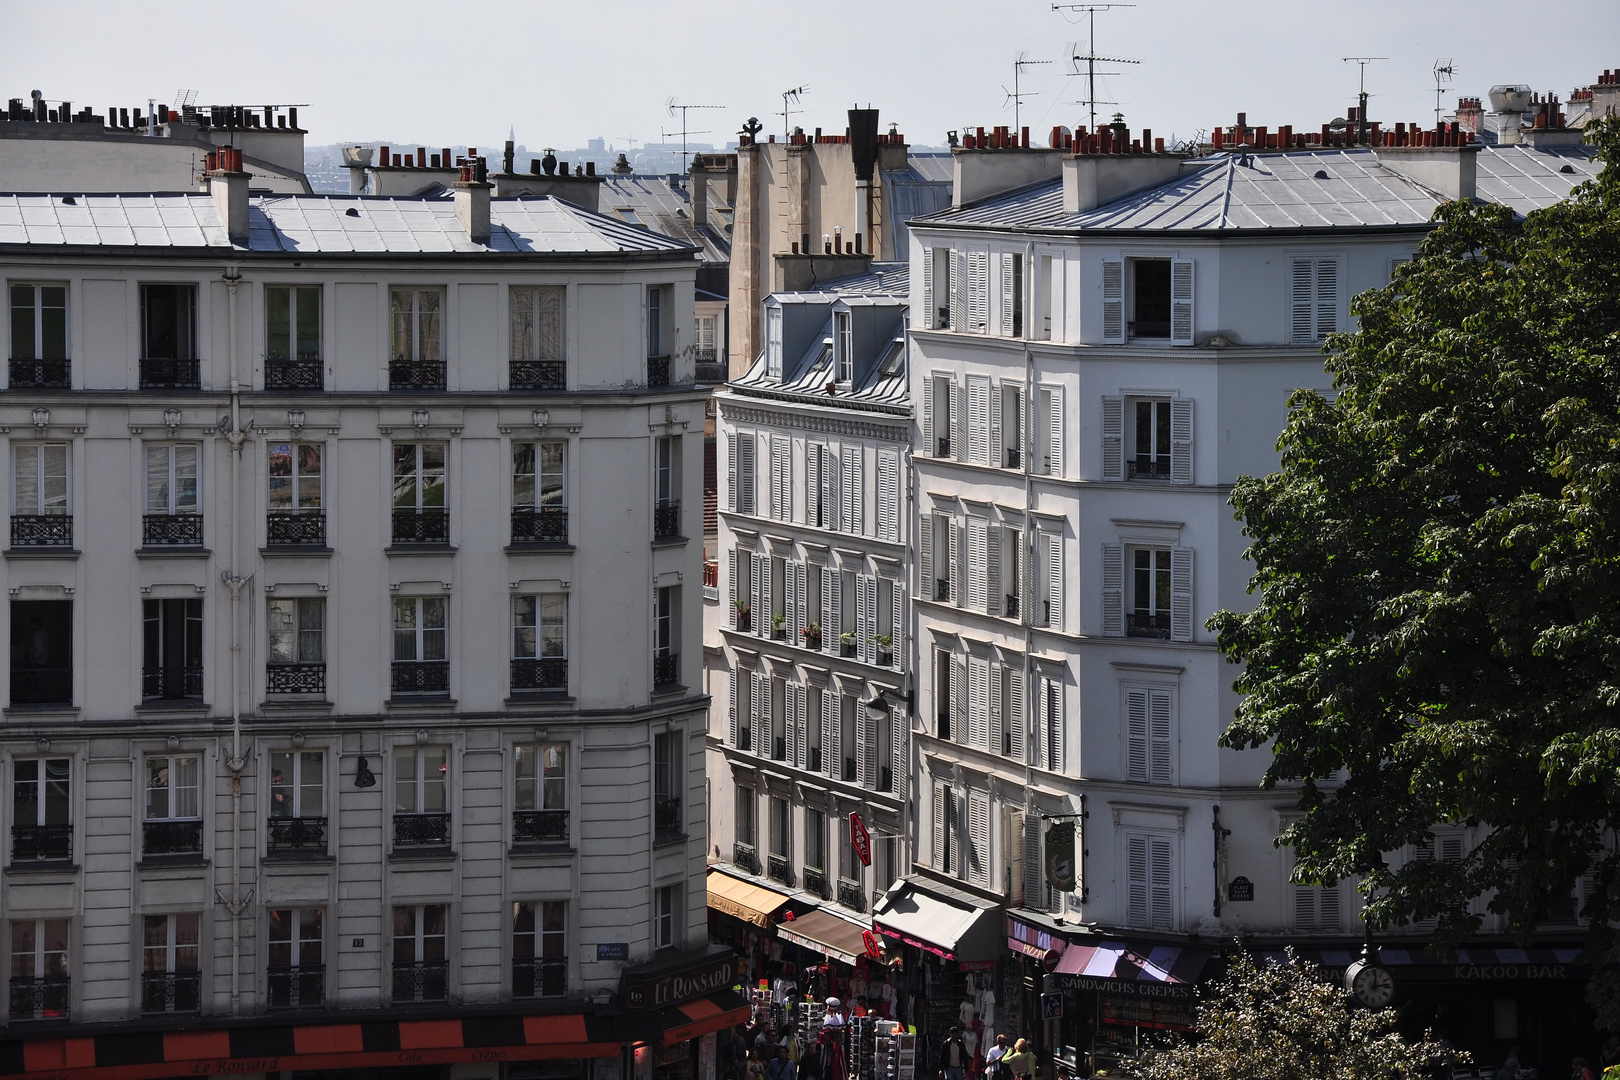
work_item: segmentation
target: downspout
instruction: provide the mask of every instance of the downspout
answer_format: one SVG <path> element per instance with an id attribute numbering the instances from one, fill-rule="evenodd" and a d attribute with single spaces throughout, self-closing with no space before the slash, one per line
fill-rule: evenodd
<path id="1" fill-rule="evenodd" d="M 1035 384 L 1033 353 L 1029 343 L 1030 320 L 1025 320 L 1023 348 L 1026 371 L 1021 448 L 1023 470 L 1025 522 L 1023 544 L 1025 548 L 1020 585 L 1020 603 L 1030 600 L 1031 590 L 1025 583 L 1031 571 L 1032 558 L 1035 551 L 1032 465 L 1035 427 L 1032 419 L 1039 399 Z M 1019 720 L 1026 723 L 1026 791 L 1032 790 L 1035 778 L 1030 760 L 1031 756 L 1038 757 L 1041 732 L 1030 732 L 1027 725 L 1027 717 L 1034 714 L 1034 669 L 1032 658 L 1034 642 L 1031 610 L 1025 610 L 1023 619 L 1024 635 L 1024 667 L 1023 676 L 1026 698 L 1026 717 Z M 1026 281 L 1033 277 L 1033 243 L 1026 242 L 1025 259 Z M 1049 289 L 1051 283 L 1042 283 Z"/>
<path id="2" fill-rule="evenodd" d="M 230 429 L 226 434 L 232 450 L 232 466 L 230 492 L 231 568 L 221 575 L 231 592 L 231 652 L 230 677 L 232 748 L 227 766 L 231 773 L 232 805 L 231 895 L 226 904 L 231 916 L 231 974 L 230 995 L 232 1016 L 239 1014 L 241 999 L 241 918 L 249 901 L 242 894 L 241 846 L 242 842 L 242 772 L 246 762 L 243 755 L 239 689 L 241 644 L 240 635 L 240 592 L 247 580 L 240 574 L 239 497 L 241 463 L 246 434 L 241 425 L 236 308 L 237 293 L 242 274 L 236 266 L 228 266 L 224 278 L 229 295 L 228 312 L 228 352 L 231 372 Z"/>

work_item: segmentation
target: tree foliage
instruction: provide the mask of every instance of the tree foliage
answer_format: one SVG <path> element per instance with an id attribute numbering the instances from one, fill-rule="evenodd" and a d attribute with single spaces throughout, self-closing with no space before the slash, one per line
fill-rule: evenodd
<path id="1" fill-rule="evenodd" d="M 1279 838 L 1296 849 L 1298 879 L 1331 882 L 1360 875 L 1375 927 L 1438 916 L 1442 942 L 1479 928 L 1469 902 L 1481 895 L 1523 935 L 1555 916 L 1585 874 L 1595 883 L 1581 912 L 1595 959 L 1620 959 L 1612 922 L 1620 918 L 1620 866 L 1610 829 L 1620 802 L 1620 119 L 1588 129 L 1604 167 L 1566 201 L 1520 218 L 1501 205 L 1446 204 L 1414 261 L 1399 268 L 1391 284 L 1355 299 L 1359 328 L 1327 343 L 1337 395 L 1296 394 L 1277 473 L 1239 480 L 1232 499 L 1249 540 L 1258 605 L 1247 613 L 1220 612 L 1210 622 L 1228 659 L 1246 665 L 1235 686 L 1245 696 L 1222 742 L 1233 748 L 1272 746 L 1266 783 L 1302 782 L 1302 817 Z M 1488 825 L 1487 837 L 1460 862 L 1413 860 L 1394 868 L 1386 855 L 1427 839 L 1440 823 Z M 1611 1025 L 1620 1025 L 1620 980 L 1600 974 L 1588 992 Z M 1317 785 L 1339 769 L 1342 785 Z"/>
<path id="2" fill-rule="evenodd" d="M 1354 1006 L 1349 993 L 1325 980 L 1315 966 L 1300 961 L 1290 948 L 1285 963 L 1269 962 L 1241 952 L 1234 958 L 1225 977 L 1202 988 L 1193 1037 L 1174 1040 L 1140 1069 L 1141 1080 L 1391 1080 L 1444 1075 L 1467 1058 L 1429 1038 L 1412 1043 L 1396 1031 L 1397 1013 L 1393 1008 L 1375 1012 Z"/>

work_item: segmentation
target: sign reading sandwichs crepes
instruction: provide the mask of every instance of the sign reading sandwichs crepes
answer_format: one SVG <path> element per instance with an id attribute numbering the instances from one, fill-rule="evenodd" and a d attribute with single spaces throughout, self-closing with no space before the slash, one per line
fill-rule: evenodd
<path id="1" fill-rule="evenodd" d="M 737 978 L 736 958 L 732 953 L 699 957 L 688 963 L 673 968 L 643 972 L 624 971 L 621 982 L 621 998 L 628 1010 L 643 1010 L 667 1007 L 732 986 Z"/>

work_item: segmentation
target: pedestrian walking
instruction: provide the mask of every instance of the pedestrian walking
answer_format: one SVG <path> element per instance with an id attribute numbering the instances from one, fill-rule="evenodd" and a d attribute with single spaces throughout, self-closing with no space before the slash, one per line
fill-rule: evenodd
<path id="1" fill-rule="evenodd" d="M 1030 1051 L 1028 1039 L 1019 1038 L 1014 1045 L 1013 1053 L 1006 1056 L 1005 1060 L 1015 1080 L 1026 1080 L 1035 1074 L 1035 1055 Z"/>

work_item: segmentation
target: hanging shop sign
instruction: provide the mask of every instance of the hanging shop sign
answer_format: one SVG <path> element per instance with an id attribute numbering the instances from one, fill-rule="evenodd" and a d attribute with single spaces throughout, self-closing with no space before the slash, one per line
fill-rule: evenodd
<path id="1" fill-rule="evenodd" d="M 1075 837 L 1075 824 L 1072 820 L 1052 823 L 1045 833 L 1045 875 L 1048 885 L 1061 892 L 1073 892 L 1076 886 Z"/>
<path id="2" fill-rule="evenodd" d="M 869 930 L 864 930 L 861 935 L 867 957 L 880 961 L 883 957 L 880 940 Z"/>
<path id="3" fill-rule="evenodd" d="M 737 957 L 729 952 L 719 955 L 704 955 L 680 966 L 645 972 L 624 971 L 621 984 L 621 998 L 628 1010 L 642 1010 L 667 1007 L 729 987 L 737 980 Z"/>
<path id="4" fill-rule="evenodd" d="M 863 866 L 871 866 L 871 842 L 869 833 L 862 821 L 858 812 L 850 812 L 850 831 L 851 841 L 856 854 Z"/>

